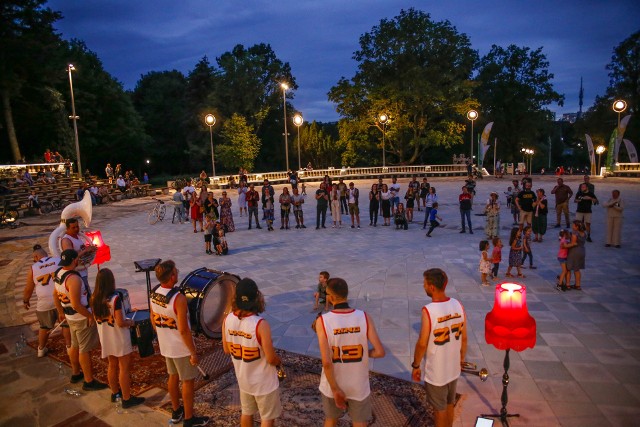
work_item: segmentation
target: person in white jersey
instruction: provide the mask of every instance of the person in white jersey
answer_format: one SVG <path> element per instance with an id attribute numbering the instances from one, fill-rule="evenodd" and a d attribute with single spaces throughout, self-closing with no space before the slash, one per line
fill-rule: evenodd
<path id="1" fill-rule="evenodd" d="M 457 380 L 461 371 L 461 364 L 465 359 L 467 345 L 466 316 L 463 307 L 460 302 L 447 296 L 445 291 L 448 280 L 446 273 L 442 269 L 435 268 L 424 271 L 423 276 L 423 286 L 428 296 L 432 298 L 432 303 L 425 305 L 422 310 L 421 329 L 415 348 L 412 366 L 412 380 L 419 383 L 422 379 L 420 366 L 422 359 L 426 356 L 424 379 L 428 402 L 433 406 L 435 413 L 435 427 L 451 427 L 453 422 Z"/>
<path id="2" fill-rule="evenodd" d="M 253 417 L 256 412 L 260 413 L 261 427 L 272 427 L 282 411 L 279 392 L 279 381 L 276 366 L 282 362 L 275 352 L 271 337 L 271 331 L 268 322 L 259 315 L 265 310 L 264 298 L 254 281 L 248 278 L 244 278 L 237 283 L 235 297 L 232 302 L 232 312 L 226 316 L 223 326 L 223 348 L 225 353 L 231 355 L 240 391 L 241 410 L 240 427 L 253 427 Z"/>
<path id="3" fill-rule="evenodd" d="M 158 264 L 155 268 L 156 279 L 161 283 L 150 292 L 150 314 L 153 326 L 156 332 L 161 355 L 165 357 L 167 371 L 169 375 L 168 388 L 172 405 L 172 412 L 171 423 L 179 423 L 184 417 L 184 427 L 207 425 L 209 417 L 197 417 L 193 415 L 194 387 L 194 380 L 198 374 L 197 365 L 199 361 L 191 331 L 186 297 L 174 286 L 178 281 L 179 272 L 172 260 L 167 260 Z M 180 393 L 179 382 L 182 382 L 182 393 L 183 405 L 180 405 Z"/>
<path id="4" fill-rule="evenodd" d="M 385 356 L 385 350 L 379 338 L 372 319 L 363 311 L 350 308 L 348 302 L 348 286 L 345 280 L 338 278 L 331 278 L 327 285 L 327 299 L 333 306 L 333 310 L 317 318 L 315 325 L 323 366 L 319 387 L 322 397 L 322 401 L 325 418 L 324 427 L 335 427 L 344 410 L 347 409 L 354 427 L 365 427 L 372 414 L 372 407 L 370 395 L 369 368 L 369 358 L 381 358 Z M 374 347 L 369 349 L 369 342 Z"/>
<path id="5" fill-rule="evenodd" d="M 112 392 L 111 401 L 115 402 L 117 398 L 122 398 L 122 407 L 126 409 L 143 403 L 146 399 L 136 396 L 131 396 L 130 389 L 130 374 L 129 367 L 132 350 L 131 336 L 129 328 L 135 326 L 135 322 L 131 319 L 126 318 L 121 294 L 116 291 L 115 279 L 111 269 L 103 268 L 96 274 L 95 291 L 91 299 L 91 307 L 96 321 L 102 349 L 102 358 L 108 358 L 108 378 L 109 386 Z"/>
<path id="6" fill-rule="evenodd" d="M 80 230 L 79 223 L 77 218 L 70 218 L 65 221 L 66 229 L 66 234 L 62 237 L 60 245 L 62 250 L 73 249 L 78 253 L 79 260 L 82 260 L 85 255 L 90 251 L 94 251 L 96 248 L 89 245 L 87 239 L 82 237 L 80 234 Z M 75 271 L 79 273 L 87 288 L 89 290 L 88 271 L 89 266 L 79 261 Z"/>
<path id="7" fill-rule="evenodd" d="M 33 248 L 33 259 L 34 263 L 28 271 L 26 284 L 23 296 L 23 302 L 25 310 L 30 310 L 30 299 L 35 289 L 37 299 L 36 314 L 40 327 L 38 335 L 38 357 L 43 357 L 47 354 L 48 350 L 46 346 L 51 330 L 55 327 L 56 321 L 60 321 L 64 320 L 64 312 L 56 309 L 53 298 L 53 293 L 54 283 L 53 279 L 55 271 L 59 268 L 58 264 L 60 260 L 58 257 L 49 257 L 46 251 L 37 243 Z M 62 324 L 62 331 L 68 351 L 71 341 L 68 325 Z"/>
<path id="8" fill-rule="evenodd" d="M 67 249 L 62 252 L 59 264 L 60 268 L 54 273 L 54 302 L 59 310 L 63 310 L 69 327 L 71 336 L 71 347 L 68 352 L 71 361 L 72 369 L 71 383 L 75 383 L 84 378 L 83 390 L 92 391 L 106 389 L 107 385 L 96 380 L 93 376 L 93 370 L 90 352 L 99 345 L 99 339 L 94 317 L 89 308 L 89 293 L 88 288 L 75 270 L 78 264 L 78 253 L 73 249 Z M 83 370 L 79 372 L 78 363 Z"/>

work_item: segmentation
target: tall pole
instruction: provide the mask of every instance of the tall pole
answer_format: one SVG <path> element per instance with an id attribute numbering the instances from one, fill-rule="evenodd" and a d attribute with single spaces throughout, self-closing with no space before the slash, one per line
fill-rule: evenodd
<path id="1" fill-rule="evenodd" d="M 386 120 L 383 124 L 383 139 L 382 150 L 383 168 L 387 167 L 386 166 L 386 160 L 385 145 L 386 127 Z"/>
<path id="2" fill-rule="evenodd" d="M 215 125 L 216 121 L 215 115 L 211 114 L 207 114 L 205 117 L 205 124 L 209 126 L 210 134 L 210 146 L 211 150 L 212 170 L 212 174 L 213 172 L 212 178 L 215 178 L 216 174 L 215 167 L 214 146 L 213 144 L 212 129 L 213 125 Z"/>
<path id="3" fill-rule="evenodd" d="M 76 157 L 77 159 L 78 175 L 80 179 L 82 176 L 82 171 L 80 154 L 79 143 L 78 131 L 77 126 L 77 119 L 80 118 L 76 115 L 75 104 L 73 87 L 72 78 L 72 72 L 76 68 L 71 64 L 69 64 L 68 69 L 70 88 L 71 99 L 72 105 L 72 114 L 69 118 L 73 120 L 73 124 L 75 141 Z"/>
<path id="4" fill-rule="evenodd" d="M 621 142 L 620 127 L 621 117 L 621 113 L 625 111 L 627 107 L 626 101 L 622 100 L 616 100 L 613 104 L 613 109 L 618 115 L 617 127 L 616 134 L 616 139 L 613 153 L 612 154 L 612 159 L 613 163 L 611 166 L 615 165 L 618 159 L 617 158 L 618 151 L 615 147 L 619 147 Z"/>
<path id="5" fill-rule="evenodd" d="M 288 145 L 287 121 L 286 106 L 286 90 L 288 89 L 288 85 L 282 82 L 281 86 L 283 91 L 283 99 L 284 121 L 284 130 L 285 148 L 286 166 L 286 170 L 289 171 Z"/>
<path id="6" fill-rule="evenodd" d="M 467 119 L 471 121 L 471 146 L 470 153 L 471 157 L 470 161 L 472 166 L 473 164 L 474 150 L 474 122 L 478 117 L 478 112 L 474 110 L 469 110 L 467 113 Z"/>
<path id="7" fill-rule="evenodd" d="M 300 127 L 303 123 L 303 119 L 302 114 L 298 113 L 294 115 L 293 120 L 294 125 L 296 125 L 297 129 L 297 134 L 298 156 L 298 170 L 301 170 L 301 160 L 300 139 Z"/>
<path id="8" fill-rule="evenodd" d="M 474 149 L 473 151 L 474 143 L 474 120 L 472 120 L 471 123 L 471 163 L 473 166 L 473 157 Z"/>

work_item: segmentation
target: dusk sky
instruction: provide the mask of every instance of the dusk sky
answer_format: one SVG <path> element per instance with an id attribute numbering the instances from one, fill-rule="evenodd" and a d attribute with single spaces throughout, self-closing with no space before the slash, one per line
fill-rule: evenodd
<path id="1" fill-rule="evenodd" d="M 534 49 L 542 46 L 554 76 L 554 89 L 566 97 L 564 107 L 549 106 L 557 113 L 577 112 L 580 77 L 584 78 L 584 110 L 588 109 L 596 95 L 603 95 L 609 81 L 605 67 L 610 61 L 614 47 L 640 28 L 640 2 L 636 0 L 606 1 L 581 0 L 554 1 L 544 0 L 525 1 L 487 0 L 482 2 L 465 0 L 435 1 L 351 0 L 296 1 L 166 0 L 52 0 L 47 5 L 65 16 L 56 26 L 65 39 L 79 38 L 99 56 L 108 72 L 124 84 L 125 89 L 133 89 L 140 76 L 151 71 L 179 70 L 187 74 L 205 54 L 214 66 L 216 58 L 239 43 L 247 47 L 260 43 L 269 43 L 279 59 L 290 64 L 299 87 L 291 101 L 307 120 L 332 121 L 339 119 L 333 104 L 327 100 L 327 92 L 343 76 L 351 79 L 357 69 L 352 53 L 359 49 L 359 37 L 385 18 L 392 19 L 402 10 L 412 7 L 430 14 L 434 21 L 449 20 L 460 32 L 468 35 L 474 48 L 483 56 L 494 43 L 503 47 L 513 44 Z"/>

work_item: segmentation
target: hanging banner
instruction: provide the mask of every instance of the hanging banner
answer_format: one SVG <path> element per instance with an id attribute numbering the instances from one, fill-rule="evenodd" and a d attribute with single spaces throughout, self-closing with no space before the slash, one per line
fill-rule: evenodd
<path id="1" fill-rule="evenodd" d="M 481 144 L 481 149 L 480 158 L 483 163 L 484 161 L 484 159 L 490 147 L 490 145 L 483 144 L 482 146 Z"/>
<path id="2" fill-rule="evenodd" d="M 629 121 L 631 117 L 631 115 L 627 115 L 620 121 L 619 132 L 619 136 L 618 134 L 615 141 L 614 150 L 614 154 L 613 158 L 615 163 L 619 162 L 618 161 L 618 158 L 619 150 L 625 131 Z"/>
<path id="3" fill-rule="evenodd" d="M 624 143 L 630 159 L 630 163 L 638 163 L 638 155 L 635 147 L 630 140 L 624 139 L 623 141 Z"/>
<path id="4" fill-rule="evenodd" d="M 596 168 L 595 161 L 595 153 L 593 144 L 591 138 L 588 134 L 585 134 L 585 137 L 587 145 L 589 156 L 591 166 L 590 170 L 593 174 L 594 173 Z"/>
<path id="5" fill-rule="evenodd" d="M 483 146 L 486 146 L 488 144 L 488 140 L 490 132 L 492 128 L 494 122 L 491 122 L 487 124 L 484 129 L 481 136 L 481 142 Z"/>

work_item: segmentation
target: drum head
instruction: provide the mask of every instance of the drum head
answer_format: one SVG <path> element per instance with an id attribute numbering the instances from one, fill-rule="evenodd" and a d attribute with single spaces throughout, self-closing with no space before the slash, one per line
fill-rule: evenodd
<path id="1" fill-rule="evenodd" d="M 218 280 L 208 285 L 204 292 L 199 308 L 198 319 L 200 329 L 208 338 L 221 338 L 221 332 L 222 324 L 226 315 L 230 311 L 231 305 L 231 300 L 235 291 L 235 286 L 238 281 L 237 277 L 229 275 L 223 275 L 218 278 Z"/>

